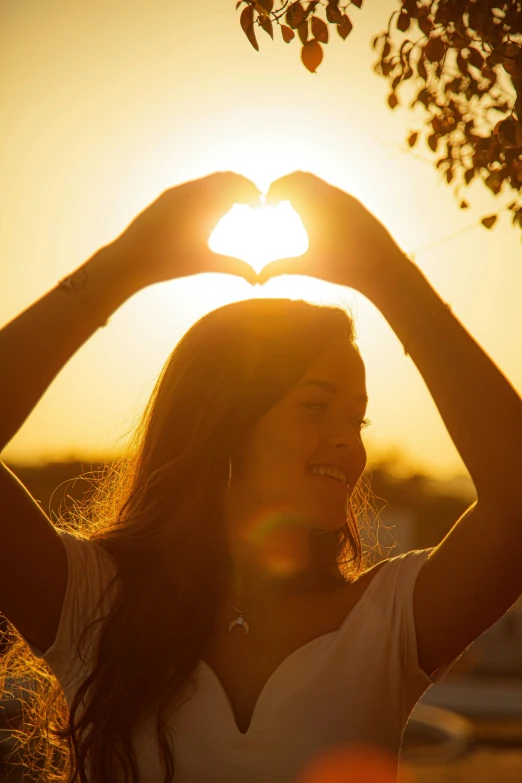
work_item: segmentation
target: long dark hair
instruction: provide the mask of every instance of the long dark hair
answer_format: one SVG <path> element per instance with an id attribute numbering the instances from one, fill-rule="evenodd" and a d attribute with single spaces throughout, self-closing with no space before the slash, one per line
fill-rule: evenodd
<path id="1" fill-rule="evenodd" d="M 229 456 L 240 454 L 244 436 L 302 377 L 311 363 L 335 340 L 344 336 L 356 349 L 353 319 L 344 308 L 299 300 L 259 298 L 232 303 L 206 314 L 185 333 L 163 368 L 141 420 L 130 441 L 126 455 L 95 481 L 95 491 L 71 519 L 61 519 L 57 525 L 98 544 L 112 559 L 117 571 L 118 596 L 99 630 L 99 643 L 91 672 L 79 687 L 69 712 L 57 680 L 46 663 L 35 657 L 11 625 L 12 645 L 0 665 L 1 687 L 7 674 L 32 681 L 31 695 L 18 737 L 24 761 L 47 782 L 113 783 L 119 780 L 141 783 L 132 736 L 144 721 L 154 719 L 159 753 L 167 783 L 174 780 L 175 757 L 165 729 L 167 719 L 178 706 L 211 634 L 216 607 L 224 598 L 230 567 L 220 500 L 228 481 Z M 336 575 L 350 582 L 367 567 L 359 533 L 362 513 L 367 509 L 368 487 L 359 482 L 353 493 L 346 523 L 341 529 L 309 538 L 311 557 L 319 582 Z"/>

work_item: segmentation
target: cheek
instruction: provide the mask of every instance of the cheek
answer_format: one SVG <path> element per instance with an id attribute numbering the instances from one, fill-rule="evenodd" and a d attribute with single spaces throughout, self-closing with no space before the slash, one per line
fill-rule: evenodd
<path id="1" fill-rule="evenodd" d="M 260 478 L 270 479 L 270 483 L 279 483 L 291 477 L 304 470 L 311 456 L 317 448 L 318 443 L 317 430 L 287 419 L 286 421 L 274 422 L 270 427 L 266 426 L 254 436 L 250 443 L 248 468 Z"/>
<path id="2" fill-rule="evenodd" d="M 273 465 L 281 467 L 287 466 L 292 469 L 305 467 L 311 456 L 317 448 L 320 441 L 317 428 L 298 422 L 287 422 L 285 426 L 274 428 L 266 442 L 266 448 L 265 453 L 269 462 Z"/>

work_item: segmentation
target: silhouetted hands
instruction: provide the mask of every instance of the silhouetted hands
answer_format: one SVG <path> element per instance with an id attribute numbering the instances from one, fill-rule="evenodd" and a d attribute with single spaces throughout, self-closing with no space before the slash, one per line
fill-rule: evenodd
<path id="1" fill-rule="evenodd" d="M 199 179 L 187 182 L 164 191 L 157 199 L 135 218 L 127 228 L 112 244 L 125 260 L 125 264 L 133 265 L 136 275 L 143 286 L 200 273 L 217 272 L 241 276 L 254 285 L 258 280 L 257 273 L 245 261 L 212 252 L 207 245 L 209 237 L 218 222 L 230 209 L 235 202 L 260 206 L 260 192 L 250 180 L 233 172 L 217 172 Z"/>
<path id="2" fill-rule="evenodd" d="M 355 198 L 308 172 L 296 171 L 273 182 L 266 196 L 266 205 L 288 200 L 301 218 L 309 239 L 309 249 L 301 256 L 273 261 L 264 267 L 259 276 L 259 282 L 263 283 L 278 275 L 295 274 L 312 276 L 336 284 L 348 286 L 363 292 L 366 285 L 381 272 L 388 268 L 398 256 L 403 258 L 404 254 L 383 225 Z"/>

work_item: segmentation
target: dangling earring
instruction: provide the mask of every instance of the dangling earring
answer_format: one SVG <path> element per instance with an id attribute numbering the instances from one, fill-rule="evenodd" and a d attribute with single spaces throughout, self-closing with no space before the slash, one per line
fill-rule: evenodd
<path id="1" fill-rule="evenodd" d="M 229 465 L 229 474 L 227 491 L 231 490 L 230 489 L 232 478 L 232 467 L 231 458 L 229 455 L 228 459 Z"/>

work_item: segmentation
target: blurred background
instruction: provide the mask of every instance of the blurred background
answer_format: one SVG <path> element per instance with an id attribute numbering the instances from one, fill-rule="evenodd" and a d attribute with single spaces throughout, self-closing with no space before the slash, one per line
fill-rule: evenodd
<path id="1" fill-rule="evenodd" d="M 369 44 L 400 4 L 383 0 L 349 10 L 355 28 L 346 41 L 332 35 L 316 75 L 303 68 L 297 48 L 259 33 L 260 52 L 255 52 L 243 34 L 233 0 L 115 0 L 78 5 L 59 0 L 45 2 L 2 0 L 0 7 L 0 101 L 2 108 L 0 159 L 0 324 L 6 324 L 117 235 L 166 188 L 220 170 L 234 170 L 252 179 L 265 192 L 272 180 L 296 169 L 308 170 L 359 198 L 380 219 L 518 391 L 522 392 L 522 332 L 520 234 L 506 214 L 490 232 L 479 221 L 503 202 L 477 182 L 465 193 L 471 208 L 465 212 L 433 166 L 434 155 L 426 143 L 408 151 L 405 140 L 409 130 L 423 126 L 421 109 L 389 109 L 387 81 L 373 72 L 376 55 Z M 355 317 L 359 347 L 366 366 L 371 426 L 364 434 L 376 504 L 375 531 L 388 556 L 437 544 L 476 498 L 475 489 L 420 374 L 380 312 L 359 292 L 301 276 L 279 278 L 259 289 L 226 275 L 202 275 L 147 288 L 124 304 L 65 367 L 1 456 L 52 517 L 61 504 L 90 490 L 88 480 L 69 481 L 120 454 L 141 413 L 165 361 L 184 332 L 202 315 L 225 303 L 255 296 L 281 296 L 350 306 Z M 474 643 L 443 682 L 429 689 L 407 731 L 404 759 L 425 783 L 448 781 L 522 781 L 522 607 L 519 602 Z M 271 224 L 270 243 L 260 247 L 261 233 L 238 208 L 215 229 L 212 249 L 237 254 L 259 267 L 276 256 L 303 251 L 302 227 L 295 213 Z"/>

